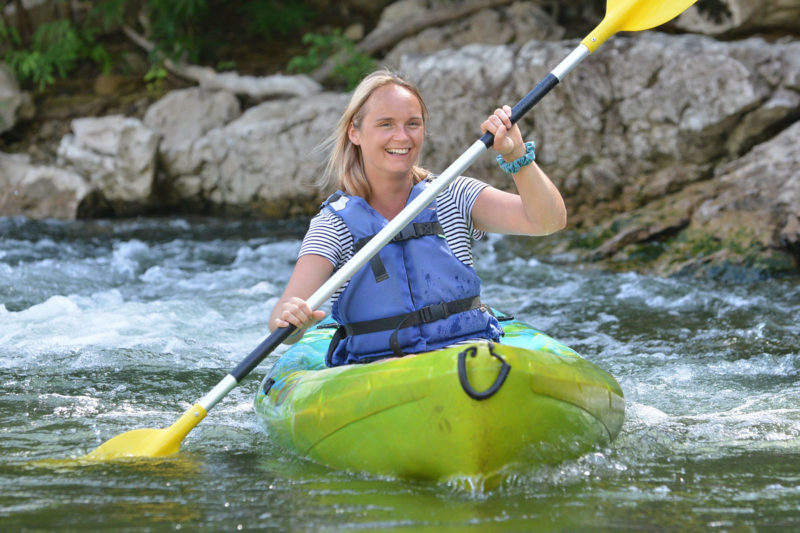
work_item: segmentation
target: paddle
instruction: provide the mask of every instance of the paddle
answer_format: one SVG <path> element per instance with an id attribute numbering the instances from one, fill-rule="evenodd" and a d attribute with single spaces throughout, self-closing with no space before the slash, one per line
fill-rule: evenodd
<path id="1" fill-rule="evenodd" d="M 102 460 L 126 457 L 159 457 L 176 453 L 186 435 L 205 417 L 208 412 L 296 329 L 292 327 L 278 329 L 269 336 L 207 394 L 188 410 L 173 424 L 165 429 L 141 429 L 127 432 L 113 438 L 80 459 L 86 460 Z M 608 0 L 605 18 L 575 49 L 513 108 L 511 120 L 514 124 L 580 62 L 616 32 L 645 30 L 672 20 L 697 0 Z M 312 309 L 317 309 L 328 300 L 334 292 L 371 259 L 384 246 L 422 211 L 441 192 L 488 148 L 493 145 L 493 135 L 487 132 L 466 151 L 376 235 L 307 300 Z"/>

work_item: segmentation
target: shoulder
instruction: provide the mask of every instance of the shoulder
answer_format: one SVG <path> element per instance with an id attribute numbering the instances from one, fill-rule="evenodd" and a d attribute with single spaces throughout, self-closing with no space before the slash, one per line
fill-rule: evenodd
<path id="1" fill-rule="evenodd" d="M 437 196 L 437 203 L 441 208 L 457 210 L 463 217 L 469 217 L 476 200 L 479 195 L 489 185 L 477 179 L 465 176 L 458 176 Z"/>
<path id="2" fill-rule="evenodd" d="M 342 259 L 343 253 L 348 247 L 352 248 L 352 236 L 343 220 L 326 209 L 323 209 L 310 220 L 309 228 L 303 240 L 298 256 L 309 254 L 321 255 L 326 258 L 336 267 Z"/>

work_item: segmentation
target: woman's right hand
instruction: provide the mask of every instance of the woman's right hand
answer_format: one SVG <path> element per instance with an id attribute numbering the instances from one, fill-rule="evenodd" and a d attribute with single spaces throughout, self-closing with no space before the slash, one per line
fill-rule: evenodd
<path id="1" fill-rule="evenodd" d="M 273 325 L 275 329 L 292 325 L 296 327 L 299 331 L 306 329 L 325 317 L 325 312 L 321 310 L 312 310 L 306 301 L 298 297 L 294 296 L 279 303 L 277 311 L 273 317 Z"/>
<path id="2" fill-rule="evenodd" d="M 332 263 L 321 256 L 310 254 L 299 257 L 286 288 L 270 314 L 269 325 L 271 331 L 292 325 L 298 328 L 285 342 L 289 344 L 297 341 L 304 330 L 325 317 L 325 312 L 321 310 L 312 310 L 306 299 L 313 295 L 331 275 L 333 268 Z"/>

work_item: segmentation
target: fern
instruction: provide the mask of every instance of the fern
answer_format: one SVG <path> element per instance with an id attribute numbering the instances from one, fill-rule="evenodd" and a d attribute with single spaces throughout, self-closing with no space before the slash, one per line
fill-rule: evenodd
<path id="1" fill-rule="evenodd" d="M 8 49 L 4 55 L 5 61 L 14 71 L 21 81 L 31 80 L 41 89 L 55 81 L 55 75 L 64 77 L 73 69 L 77 61 L 82 58 L 88 49 L 87 45 L 69 21 L 61 20 L 41 25 L 33 35 L 31 46 L 29 50 Z M 19 43 L 18 36 L 13 40 Z"/>

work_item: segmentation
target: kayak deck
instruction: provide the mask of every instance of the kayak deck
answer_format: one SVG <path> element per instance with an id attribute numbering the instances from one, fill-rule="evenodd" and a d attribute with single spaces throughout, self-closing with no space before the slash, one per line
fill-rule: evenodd
<path id="1" fill-rule="evenodd" d="M 476 341 L 426 353 L 386 359 L 369 364 L 324 368 L 324 355 L 333 330 L 324 324 L 310 331 L 277 362 L 257 393 L 255 408 L 272 438 L 297 454 L 338 469 L 409 478 L 442 479 L 467 476 L 486 476 L 531 464 L 553 463 L 576 457 L 598 445 L 606 444 L 618 434 L 624 417 L 624 399 L 618 383 L 608 373 L 577 355 L 574 351 L 519 321 L 503 324 L 506 333 L 501 343 Z"/>

